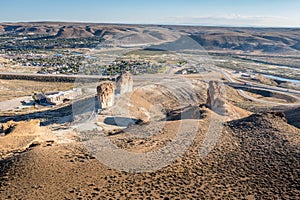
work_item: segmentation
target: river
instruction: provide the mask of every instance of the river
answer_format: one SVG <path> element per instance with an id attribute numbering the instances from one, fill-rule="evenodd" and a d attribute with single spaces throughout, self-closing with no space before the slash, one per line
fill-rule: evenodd
<path id="1" fill-rule="evenodd" d="M 262 75 L 268 78 L 275 79 L 276 80 L 289 82 L 293 83 L 300 84 L 300 80 L 292 79 L 285 78 L 277 76 L 271 75 Z"/>

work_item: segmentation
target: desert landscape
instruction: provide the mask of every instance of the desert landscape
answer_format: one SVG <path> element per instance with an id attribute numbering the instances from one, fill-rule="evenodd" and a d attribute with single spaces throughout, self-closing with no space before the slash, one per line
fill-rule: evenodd
<path id="1" fill-rule="evenodd" d="M 300 28 L 246 28 L 162 25 L 135 25 L 59 22 L 0 23 L 0 199 L 235 199 L 300 199 L 300 72 L 299 58 Z"/>

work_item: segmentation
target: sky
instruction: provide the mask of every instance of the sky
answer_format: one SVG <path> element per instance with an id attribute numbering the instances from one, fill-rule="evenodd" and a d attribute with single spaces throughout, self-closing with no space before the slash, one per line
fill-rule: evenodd
<path id="1" fill-rule="evenodd" d="M 0 22 L 56 21 L 77 22 L 114 23 L 151 24 L 209 25 L 210 26 L 239 26 L 284 27 L 300 27 L 300 0 L 201 0 L 11 0 L 2 0 L 0 3 Z"/>

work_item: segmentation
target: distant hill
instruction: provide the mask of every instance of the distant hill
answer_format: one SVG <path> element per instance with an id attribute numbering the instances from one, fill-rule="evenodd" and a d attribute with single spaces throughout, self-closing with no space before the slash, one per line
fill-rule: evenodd
<path id="1" fill-rule="evenodd" d="M 0 34 L 17 35 L 35 35 L 40 37 L 42 35 L 43 37 L 47 36 L 53 38 L 82 38 L 98 36 L 102 37 L 107 40 L 117 42 L 124 45 L 145 44 L 155 44 L 175 40 L 181 36 L 177 33 L 168 29 L 156 26 L 147 26 L 147 27 L 140 25 L 120 25 L 98 24 L 74 23 L 66 23 L 44 22 L 36 22 L 34 23 L 27 23 L 5 24 L 0 24 Z"/>
<path id="2" fill-rule="evenodd" d="M 32 23 L 4 23 L 0 24 L 0 34 L 35 35 L 51 36 L 53 38 L 76 38 L 100 36 L 109 41 L 114 41 L 125 45 L 144 44 L 155 45 L 178 40 L 179 44 L 182 42 L 182 36 L 186 36 L 190 38 L 207 50 L 228 51 L 256 52 L 269 53 L 297 53 L 300 49 L 300 28 L 244 28 L 222 27 L 181 26 L 159 25 L 127 25 L 107 24 L 85 23 L 48 22 L 34 22 Z M 165 43 L 163 47 L 155 46 L 155 48 L 166 48 Z M 173 48 L 172 44 L 168 46 Z"/>

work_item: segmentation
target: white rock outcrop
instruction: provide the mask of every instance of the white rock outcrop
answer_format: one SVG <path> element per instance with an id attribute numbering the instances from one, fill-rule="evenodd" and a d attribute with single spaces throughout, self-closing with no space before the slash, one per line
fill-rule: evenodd
<path id="1" fill-rule="evenodd" d="M 113 106 L 114 105 L 115 97 L 115 87 L 114 83 L 110 82 L 102 82 L 97 88 L 97 94 L 99 102 L 99 108 L 101 109 L 105 109 Z"/>
<path id="2" fill-rule="evenodd" d="M 120 95 L 134 91 L 133 90 L 133 79 L 131 73 L 127 71 L 123 71 L 121 75 L 116 78 L 116 92 L 115 90 L 116 95 Z"/>
<path id="3" fill-rule="evenodd" d="M 212 110 L 213 111 L 221 115 L 227 115 L 228 111 L 227 104 L 226 106 L 225 92 L 225 88 L 220 82 L 214 81 L 210 81 L 207 93 L 207 99 L 206 106 Z"/>

